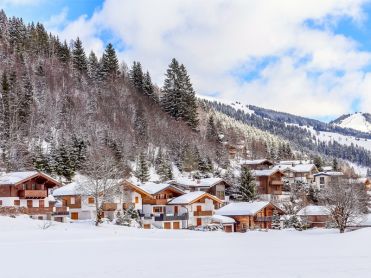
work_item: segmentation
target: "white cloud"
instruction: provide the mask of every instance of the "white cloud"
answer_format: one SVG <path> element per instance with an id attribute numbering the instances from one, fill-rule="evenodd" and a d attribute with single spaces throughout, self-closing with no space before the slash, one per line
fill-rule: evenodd
<path id="1" fill-rule="evenodd" d="M 361 0 L 348 1 L 344 0 L 310 0 L 224 1 L 220 0 L 186 1 L 177 0 L 147 1 L 106 0 L 103 5 L 90 19 L 83 16 L 67 25 L 60 33 L 63 38 L 74 38 L 79 35 L 88 47 L 101 53 L 104 45 L 99 37 L 101 30 L 109 30 L 128 47 L 121 55 L 126 61 L 139 60 L 149 69 L 157 82 L 162 83 L 163 75 L 171 58 L 176 57 L 187 66 L 199 94 L 209 94 L 217 92 L 222 99 L 235 100 L 307 116 L 333 116 L 350 111 L 352 99 L 362 98 L 362 109 L 371 108 L 370 97 L 366 92 L 371 86 L 370 76 L 362 72 L 364 67 L 370 64 L 371 53 L 358 50 L 358 44 L 351 39 L 333 32 L 334 27 L 340 18 L 348 17 L 359 25 L 365 17 L 362 8 L 365 1 Z M 253 70 L 259 60 L 275 57 L 275 61 L 267 64 L 265 68 L 259 69 L 258 76 L 251 81 L 242 81 L 234 75 L 237 69 Z M 305 24 L 308 19 L 326 28 L 314 29 Z"/>

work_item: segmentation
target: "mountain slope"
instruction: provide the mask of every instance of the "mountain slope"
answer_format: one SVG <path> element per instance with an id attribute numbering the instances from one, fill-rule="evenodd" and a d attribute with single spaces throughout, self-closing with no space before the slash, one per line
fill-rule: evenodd
<path id="1" fill-rule="evenodd" d="M 358 112 L 358 113 L 344 115 L 335 120 L 331 122 L 331 124 L 344 128 L 349 128 L 363 132 L 366 132 L 371 133 L 371 114 Z"/>
<path id="2" fill-rule="evenodd" d="M 252 126 L 280 137 L 284 140 L 289 141 L 296 151 L 303 152 L 314 155 L 320 155 L 339 158 L 367 167 L 371 166 L 371 134 L 341 127 L 302 117 L 249 105 L 244 105 L 240 103 L 227 104 L 216 101 L 204 100 L 205 106 L 209 107 L 227 115 L 245 124 Z"/>

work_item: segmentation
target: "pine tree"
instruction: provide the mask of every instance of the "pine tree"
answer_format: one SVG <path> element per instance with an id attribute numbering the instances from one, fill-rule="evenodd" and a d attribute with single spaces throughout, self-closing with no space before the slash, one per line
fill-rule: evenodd
<path id="1" fill-rule="evenodd" d="M 252 173 L 249 168 L 245 167 L 242 167 L 241 172 L 241 174 L 239 182 L 239 199 L 242 201 L 247 202 L 255 200 L 257 196 L 256 189 L 256 184 L 255 179 L 252 174 Z"/>
<path id="2" fill-rule="evenodd" d="M 207 126 L 207 130 L 206 137 L 209 141 L 214 142 L 220 142 L 220 139 L 218 133 L 217 128 L 214 121 L 214 117 L 211 115 L 209 118 Z"/>
<path id="3" fill-rule="evenodd" d="M 3 124 L 3 138 L 7 143 L 7 141 L 10 137 L 10 106 L 9 101 L 10 95 L 9 97 L 10 91 L 10 87 L 6 73 L 4 72 L 2 76 L 2 108 L 3 116 L 2 114 Z"/>
<path id="4" fill-rule="evenodd" d="M 66 41 L 64 41 L 64 43 L 59 45 L 58 47 L 57 54 L 58 52 L 58 57 L 61 62 L 65 64 L 69 63 L 71 56 L 70 50 L 68 46 Z"/>
<path id="5" fill-rule="evenodd" d="M 182 64 L 179 69 L 179 77 L 181 81 L 181 113 L 184 119 L 187 123 L 192 129 L 196 130 L 199 124 L 197 109 L 197 102 L 194 89 L 191 83 L 190 78 L 184 65 Z"/>
<path id="6" fill-rule="evenodd" d="M 321 157 L 319 156 L 315 156 L 313 160 L 313 162 L 319 171 L 322 171 L 323 170 L 322 166 L 323 168 L 323 162 Z"/>
<path id="7" fill-rule="evenodd" d="M 144 108 L 140 107 L 136 110 L 134 121 L 134 127 L 135 133 L 136 143 L 142 145 L 146 145 L 148 140 L 147 122 L 144 116 L 143 109 Z"/>
<path id="8" fill-rule="evenodd" d="M 85 52 L 82 46 L 82 43 L 78 36 L 76 40 L 74 43 L 72 53 L 72 63 L 74 68 L 78 73 L 80 75 L 85 74 L 87 71 L 87 61 Z"/>
<path id="9" fill-rule="evenodd" d="M 180 87 L 178 75 L 179 75 L 179 64 L 177 60 L 173 58 L 167 70 L 166 77 L 164 82 L 163 91 L 163 95 L 161 101 L 162 106 L 165 112 L 166 112 L 171 116 L 175 118 L 179 118 L 179 111 L 178 105 L 179 107 L 180 93 Z"/>
<path id="10" fill-rule="evenodd" d="M 141 65 L 141 63 L 139 62 L 134 61 L 133 64 L 133 65 L 129 73 L 129 78 L 132 85 L 137 91 L 143 94 L 144 92 L 145 94 L 144 83 L 144 77 Z"/>
<path id="11" fill-rule="evenodd" d="M 144 153 L 140 153 L 136 169 L 135 175 L 139 180 L 139 181 L 143 183 L 149 181 L 150 176 L 149 171 L 149 169 L 146 157 Z"/>
<path id="12" fill-rule="evenodd" d="M 276 229 L 280 230 L 281 228 L 281 226 L 280 215 L 279 215 L 277 210 L 275 210 L 277 209 L 273 210 L 272 221 L 271 227 L 272 229 Z"/>
<path id="13" fill-rule="evenodd" d="M 117 57 L 116 52 L 111 43 L 109 43 L 106 48 L 104 53 L 102 57 L 101 66 L 101 74 L 104 80 L 110 79 L 113 80 L 119 75 L 119 62 Z"/>
<path id="14" fill-rule="evenodd" d="M 155 94 L 155 89 L 151 79 L 151 77 L 148 71 L 147 71 L 144 76 L 143 83 L 144 88 L 144 92 L 145 94 L 156 102 L 159 102 L 159 99 L 156 93 Z"/>
<path id="15" fill-rule="evenodd" d="M 91 51 L 89 55 L 87 67 L 87 72 L 88 76 L 91 81 L 98 81 L 99 76 L 99 72 L 100 68 L 99 62 L 97 57 L 93 51 Z"/>
<path id="16" fill-rule="evenodd" d="M 33 159 L 32 157 L 34 167 L 39 171 L 45 172 L 49 173 L 49 168 L 48 161 L 44 154 L 43 153 L 41 146 L 37 145 L 33 154 Z"/>

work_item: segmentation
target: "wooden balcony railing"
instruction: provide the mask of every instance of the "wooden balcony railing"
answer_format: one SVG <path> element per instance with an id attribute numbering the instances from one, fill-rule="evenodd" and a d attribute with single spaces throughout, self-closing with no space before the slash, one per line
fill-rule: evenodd
<path id="1" fill-rule="evenodd" d="M 272 180 L 271 183 L 273 185 L 283 185 L 283 182 L 280 180 Z"/>
<path id="2" fill-rule="evenodd" d="M 26 213 L 31 215 L 40 214 L 49 214 L 53 212 L 53 207 L 49 207 L 39 208 L 33 207 L 35 208 L 26 208 Z"/>
<path id="3" fill-rule="evenodd" d="M 213 214 L 213 212 L 211 211 L 195 211 L 194 214 L 194 216 L 212 216 Z"/>
<path id="4" fill-rule="evenodd" d="M 267 216 L 263 217 L 256 217 L 254 220 L 254 221 L 259 222 L 271 222 L 272 220 L 272 216 Z"/>
<path id="5" fill-rule="evenodd" d="M 19 197 L 25 199 L 42 199 L 47 197 L 47 191 L 45 190 L 20 190 L 19 193 Z"/>
<path id="6" fill-rule="evenodd" d="M 69 215 L 69 208 L 67 207 L 54 207 L 52 214 L 54 216 L 62 216 L 67 215 L 65 216 Z"/>
<path id="7" fill-rule="evenodd" d="M 143 204 L 160 205 L 166 205 L 168 203 L 168 199 L 151 199 L 143 201 Z"/>
<path id="8" fill-rule="evenodd" d="M 185 213 L 181 215 L 174 214 L 176 215 L 172 215 L 160 214 L 159 216 L 155 216 L 155 221 L 167 221 L 184 220 L 188 220 L 188 215 L 189 214 Z"/>

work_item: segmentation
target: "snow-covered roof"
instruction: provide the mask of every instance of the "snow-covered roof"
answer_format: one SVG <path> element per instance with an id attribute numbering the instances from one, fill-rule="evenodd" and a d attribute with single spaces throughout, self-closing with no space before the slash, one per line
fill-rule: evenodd
<path id="1" fill-rule="evenodd" d="M 322 168 L 324 172 L 331 171 L 333 170 L 333 167 L 331 166 L 323 166 Z"/>
<path id="2" fill-rule="evenodd" d="M 312 162 L 309 160 L 288 160 L 284 161 L 280 161 L 279 164 L 282 165 L 290 165 L 294 166 L 300 164 L 309 164 Z"/>
<path id="3" fill-rule="evenodd" d="M 322 206 L 308 205 L 300 210 L 297 214 L 299 216 L 307 216 L 326 215 L 324 216 L 330 215 L 330 213 L 328 209 L 326 207 Z"/>
<path id="4" fill-rule="evenodd" d="M 213 215 L 212 217 L 212 221 L 217 223 L 224 224 L 232 224 L 237 222 L 233 219 L 233 218 L 221 215 Z"/>
<path id="5" fill-rule="evenodd" d="M 194 192 L 190 192 L 176 198 L 175 198 L 168 203 L 170 204 L 188 204 L 199 198 L 204 195 L 208 195 L 207 193 L 200 191 L 196 191 Z"/>
<path id="6" fill-rule="evenodd" d="M 170 181 L 178 185 L 186 187 L 205 187 L 209 188 L 219 183 L 225 181 L 221 178 L 209 178 L 197 179 L 193 179 L 181 177 L 180 177 L 172 181 Z"/>
<path id="7" fill-rule="evenodd" d="M 37 171 L 23 171 L 21 172 L 13 172 L 7 173 L 1 176 L 0 177 L 0 185 L 7 185 L 16 184 L 23 181 L 24 180 L 26 180 L 36 175 L 40 174 L 44 176 L 58 184 L 58 183 L 60 183 L 51 177 L 43 173 L 41 173 Z"/>
<path id="8" fill-rule="evenodd" d="M 253 170 L 252 172 L 253 176 L 259 177 L 260 176 L 270 176 L 276 173 L 277 172 L 281 172 L 277 169 L 265 169 L 263 170 Z"/>
<path id="9" fill-rule="evenodd" d="M 335 171 L 330 171 L 326 172 L 320 172 L 313 175 L 315 176 L 341 176 L 345 175 L 341 172 Z"/>
<path id="10" fill-rule="evenodd" d="M 59 196 L 65 196 L 78 195 L 77 188 L 80 183 L 78 182 L 73 182 L 61 187 L 54 190 L 52 194 L 56 197 Z"/>
<path id="11" fill-rule="evenodd" d="M 272 162 L 267 159 L 258 159 L 254 160 L 243 160 L 239 163 L 242 165 L 257 165 L 267 162 L 270 164 L 274 164 Z"/>
<path id="12" fill-rule="evenodd" d="M 247 215 L 254 215 L 257 213 L 269 204 L 269 202 L 267 201 L 258 201 L 254 202 L 247 202 L 231 203 L 217 210 L 216 210 L 215 214 L 218 215 L 228 216 Z"/>
<path id="13" fill-rule="evenodd" d="M 172 188 L 174 190 L 179 192 L 180 193 L 184 193 L 184 192 L 177 188 L 167 183 L 161 183 L 148 182 L 141 184 L 137 185 L 139 188 L 151 195 L 153 195 L 162 191 L 168 188 Z"/>
<path id="14" fill-rule="evenodd" d="M 293 165 L 280 164 L 282 165 L 277 165 L 272 168 L 274 169 L 284 171 L 288 170 L 291 171 L 299 173 L 304 173 L 312 171 L 312 170 L 317 168 L 316 167 L 314 164 L 299 164 L 292 166 Z"/>

